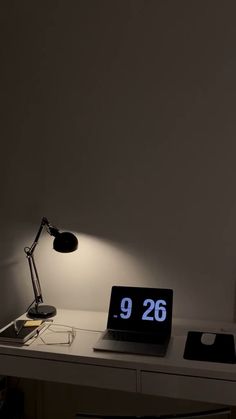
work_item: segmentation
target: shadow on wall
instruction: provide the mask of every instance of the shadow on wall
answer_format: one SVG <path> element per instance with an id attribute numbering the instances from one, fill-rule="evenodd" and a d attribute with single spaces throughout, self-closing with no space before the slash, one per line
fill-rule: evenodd
<path id="1" fill-rule="evenodd" d="M 26 260 L 22 245 L 24 243 L 27 236 L 27 229 L 22 228 L 22 226 L 9 223 L 9 225 L 5 224 L 5 228 L 1 227 L 2 235 L 1 233 L 0 255 L 1 253 L 0 262 L 0 268 L 1 276 L 0 283 L 1 293 L 0 316 L 0 327 L 2 327 L 20 315 L 24 313 L 33 299 L 33 294 L 29 286 L 30 276 L 28 269 L 28 264 Z"/>

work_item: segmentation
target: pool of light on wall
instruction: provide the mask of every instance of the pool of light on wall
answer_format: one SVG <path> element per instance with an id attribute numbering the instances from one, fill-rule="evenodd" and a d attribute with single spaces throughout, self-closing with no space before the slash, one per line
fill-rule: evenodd
<path id="1" fill-rule="evenodd" d="M 73 309 L 82 309 L 107 310 L 112 285 L 127 285 L 148 286 L 152 281 L 151 275 L 142 263 L 133 255 L 131 255 L 127 249 L 123 249 L 116 244 L 97 237 L 79 233 L 75 233 L 79 241 L 79 246 L 76 252 L 64 254 L 53 251 L 53 238 L 49 237 L 48 234 L 43 234 L 37 247 L 34 254 L 37 266 L 45 302 L 64 308 Z"/>

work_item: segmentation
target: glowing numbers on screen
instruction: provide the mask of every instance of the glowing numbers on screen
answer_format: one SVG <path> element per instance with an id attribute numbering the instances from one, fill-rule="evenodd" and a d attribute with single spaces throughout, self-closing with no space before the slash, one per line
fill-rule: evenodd
<path id="1" fill-rule="evenodd" d="M 131 298 L 126 297 L 121 300 L 121 304 L 120 307 L 122 312 L 120 313 L 120 317 L 123 319 L 127 319 L 131 316 L 132 308 L 132 302 Z"/>
<path id="2" fill-rule="evenodd" d="M 142 320 L 162 322 L 166 320 L 167 313 L 166 308 L 166 301 L 162 299 L 154 301 L 155 300 L 149 299 L 145 299 L 143 303 L 143 307 L 146 308 L 142 315 Z M 120 306 L 121 311 L 120 316 L 123 319 L 129 319 L 132 313 L 132 299 L 128 297 L 124 297 L 121 301 Z"/>
<path id="3" fill-rule="evenodd" d="M 147 320 L 151 321 L 155 320 L 159 322 L 165 321 L 166 317 L 166 302 L 163 300 L 159 300 L 155 301 L 151 299 L 147 299 L 143 302 L 143 306 L 147 307 L 147 308 L 143 314 L 142 319 L 143 320 Z"/>

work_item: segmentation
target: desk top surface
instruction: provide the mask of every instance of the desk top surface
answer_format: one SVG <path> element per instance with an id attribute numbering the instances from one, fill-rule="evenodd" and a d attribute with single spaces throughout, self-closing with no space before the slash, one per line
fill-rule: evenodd
<path id="1" fill-rule="evenodd" d="M 216 332 L 236 334 L 236 327 L 234 323 L 222 323 L 198 321 L 182 319 L 173 319 L 172 335 L 166 356 L 163 358 L 151 356 L 127 354 L 110 352 L 94 351 L 93 347 L 102 331 L 106 328 L 107 316 L 105 312 L 86 311 L 58 309 L 57 315 L 53 319 L 53 324 L 59 324 L 74 327 L 76 331 L 76 335 L 72 346 L 56 345 L 46 345 L 38 338 L 34 340 L 27 346 L 16 346 L 5 344 L 0 344 L 0 355 L 14 355 L 14 356 L 46 359 L 95 365 L 100 365 L 154 372 L 159 372 L 200 377 L 213 378 L 224 380 L 236 381 L 236 364 L 228 364 L 209 362 L 187 360 L 183 358 L 184 349 L 188 330 L 197 330 L 209 332 Z M 19 318 L 26 318 L 26 316 L 22 316 Z"/>

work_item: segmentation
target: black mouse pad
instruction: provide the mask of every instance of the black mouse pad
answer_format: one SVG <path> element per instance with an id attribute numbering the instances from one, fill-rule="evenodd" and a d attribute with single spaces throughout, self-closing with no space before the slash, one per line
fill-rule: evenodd
<path id="1" fill-rule="evenodd" d="M 215 333 L 215 339 L 213 344 L 208 344 L 202 343 L 202 335 L 207 332 L 195 331 L 189 331 L 187 336 L 184 353 L 183 357 L 186 359 L 212 362 L 227 363 L 236 363 L 235 349 L 234 336 L 231 334 L 219 333 Z M 211 331 L 207 333 L 212 333 Z"/>

